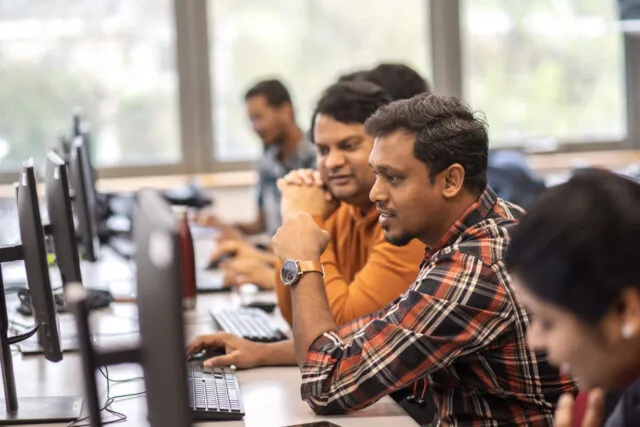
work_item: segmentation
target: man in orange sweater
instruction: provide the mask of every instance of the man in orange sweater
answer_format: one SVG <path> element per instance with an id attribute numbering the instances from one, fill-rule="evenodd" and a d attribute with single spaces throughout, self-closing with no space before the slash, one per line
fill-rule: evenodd
<path id="1" fill-rule="evenodd" d="M 326 90 L 317 105 L 313 117 L 313 138 L 316 145 L 319 174 L 306 170 L 291 173 L 278 184 L 282 194 L 282 217 L 302 211 L 311 214 L 318 225 L 330 233 L 331 241 L 321 260 L 325 274 L 325 287 L 334 320 L 340 325 L 383 308 L 406 290 L 416 277 L 424 252 L 424 245 L 415 240 L 402 248 L 387 242 L 378 220 L 379 215 L 368 195 L 376 179 L 367 162 L 373 146 L 373 139 L 365 132 L 364 122 L 377 108 L 390 102 L 388 95 L 377 85 L 364 81 L 337 83 Z M 291 341 L 269 344 L 253 343 L 225 333 L 218 333 L 199 337 L 190 344 L 188 351 L 194 353 L 209 347 L 224 347 L 227 354 L 205 361 L 207 365 L 233 365 L 242 368 L 265 365 L 295 364 L 294 346 Z M 283 285 L 277 284 L 279 303 L 283 315 L 291 324 L 291 309 L 290 294 Z"/>

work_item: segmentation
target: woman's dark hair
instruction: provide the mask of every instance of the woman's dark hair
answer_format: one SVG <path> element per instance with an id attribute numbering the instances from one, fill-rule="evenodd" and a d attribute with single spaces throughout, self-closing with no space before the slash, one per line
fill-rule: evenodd
<path id="1" fill-rule="evenodd" d="M 600 320 L 617 300 L 625 287 L 640 287 L 640 251 L 637 246 L 640 241 L 640 184 L 608 171 L 597 169 L 585 169 L 578 172 L 567 182 L 547 190 L 534 202 L 529 211 L 514 232 L 505 260 L 508 270 L 517 276 L 531 292 L 541 299 L 568 310 L 584 321 L 593 324 Z"/>
<path id="2" fill-rule="evenodd" d="M 383 137 L 395 131 L 407 131 L 415 134 L 414 155 L 429 167 L 432 183 L 437 174 L 455 163 L 461 164 L 465 171 L 464 188 L 476 194 L 482 193 L 487 185 L 488 139 L 486 124 L 483 119 L 474 114 L 466 104 L 454 97 L 448 97 L 429 94 L 422 94 L 406 100 L 396 101 L 379 109 L 366 123 L 367 132 L 376 137 Z"/>

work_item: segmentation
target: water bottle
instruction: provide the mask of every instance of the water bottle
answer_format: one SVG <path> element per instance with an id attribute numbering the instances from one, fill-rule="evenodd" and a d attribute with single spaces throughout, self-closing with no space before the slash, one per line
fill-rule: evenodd
<path id="1" fill-rule="evenodd" d="M 186 207 L 180 206 L 175 206 L 174 211 L 178 217 L 179 223 L 180 246 L 182 270 L 182 286 L 183 308 L 188 310 L 196 308 L 196 296 L 197 292 L 196 283 L 196 277 L 195 258 L 193 240 L 189 225 Z"/>

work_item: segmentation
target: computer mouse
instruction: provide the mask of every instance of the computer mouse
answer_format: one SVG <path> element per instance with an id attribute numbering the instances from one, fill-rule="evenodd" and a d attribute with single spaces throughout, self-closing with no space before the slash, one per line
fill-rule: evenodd
<path id="1" fill-rule="evenodd" d="M 235 254 L 228 253 L 220 256 L 214 259 L 210 260 L 206 267 L 206 269 L 219 269 L 221 264 L 226 261 L 234 258 Z"/>
<path id="2" fill-rule="evenodd" d="M 254 301 L 243 305 L 245 306 L 243 307 L 252 308 L 256 308 L 264 311 L 267 313 L 271 313 L 275 310 L 276 304 L 275 302 L 261 301 Z"/>
<path id="3" fill-rule="evenodd" d="M 202 352 L 195 353 L 187 357 L 187 361 L 192 362 L 203 362 L 213 357 L 224 355 L 226 354 L 224 348 L 218 348 L 214 349 L 210 348 L 200 351 Z"/>

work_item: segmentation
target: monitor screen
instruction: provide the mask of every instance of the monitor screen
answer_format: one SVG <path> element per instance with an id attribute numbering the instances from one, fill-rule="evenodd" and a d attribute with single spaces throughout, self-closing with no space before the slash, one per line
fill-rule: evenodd
<path id="1" fill-rule="evenodd" d="M 57 316 L 49 274 L 45 244 L 45 237 L 39 209 L 33 160 L 26 161 L 21 171 L 17 191 L 19 226 L 28 286 L 31 298 L 35 320 L 39 326 L 39 336 L 46 358 L 51 361 L 58 361 L 62 359 Z"/>
<path id="2" fill-rule="evenodd" d="M 77 243 L 69 190 L 69 181 L 65 162 L 56 152 L 50 151 L 47 155 L 45 186 L 46 201 L 57 264 L 61 274 L 63 285 L 72 282 L 82 282 Z"/>

